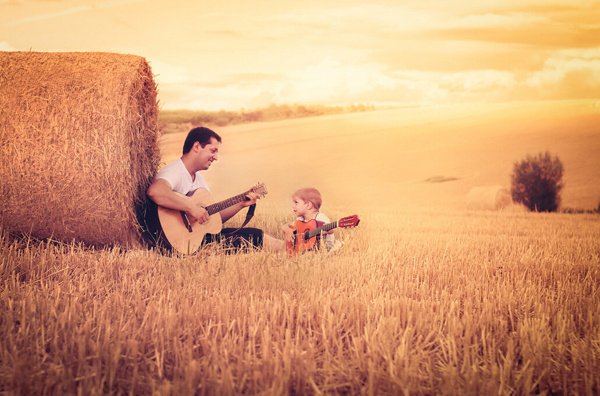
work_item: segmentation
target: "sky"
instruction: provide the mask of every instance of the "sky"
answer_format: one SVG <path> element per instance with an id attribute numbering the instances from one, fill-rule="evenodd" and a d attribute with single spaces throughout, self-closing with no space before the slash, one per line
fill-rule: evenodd
<path id="1" fill-rule="evenodd" d="M 576 99 L 596 99 L 600 97 L 600 1 L 558 0 L 473 0 L 444 2 L 429 0 L 365 1 L 289 0 L 219 1 L 99 0 L 70 1 L 64 0 L 0 0 L 0 51 L 94 51 L 135 54 L 147 59 L 157 80 L 161 109 L 229 110 L 258 108 L 283 103 L 336 105 L 366 104 L 383 105 Z"/>

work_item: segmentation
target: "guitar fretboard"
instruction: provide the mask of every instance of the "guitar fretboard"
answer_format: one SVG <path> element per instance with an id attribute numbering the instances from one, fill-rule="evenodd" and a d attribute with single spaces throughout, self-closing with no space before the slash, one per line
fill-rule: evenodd
<path id="1" fill-rule="evenodd" d="M 227 208 L 236 204 L 244 201 L 246 196 L 248 192 L 243 193 L 227 199 L 210 205 L 205 208 L 209 215 L 219 212 Z"/>
<path id="2" fill-rule="evenodd" d="M 324 225 L 313 230 L 307 231 L 305 234 L 305 239 L 307 240 L 321 233 L 322 232 L 326 232 L 331 230 L 337 227 L 339 222 L 335 221 L 334 222 Z"/>

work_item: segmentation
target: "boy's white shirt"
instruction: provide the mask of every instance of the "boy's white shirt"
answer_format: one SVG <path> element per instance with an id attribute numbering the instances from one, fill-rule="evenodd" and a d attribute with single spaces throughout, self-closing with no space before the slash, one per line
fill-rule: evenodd
<path id="1" fill-rule="evenodd" d="M 203 176 L 200 171 L 196 172 L 194 181 L 180 157 L 178 160 L 174 161 L 163 168 L 156 174 L 156 179 L 162 179 L 168 182 L 173 190 L 184 195 L 199 188 L 210 190 Z"/>
<path id="2" fill-rule="evenodd" d="M 331 249 L 334 245 L 335 241 L 335 236 L 333 233 L 329 233 L 324 235 L 324 241 L 327 249 Z M 321 212 L 318 212 L 315 218 L 314 219 L 318 222 L 322 222 L 323 224 L 327 224 L 331 223 L 331 221 L 328 216 Z M 305 222 L 306 220 L 304 216 L 299 216 L 298 215 L 297 220 Z"/>

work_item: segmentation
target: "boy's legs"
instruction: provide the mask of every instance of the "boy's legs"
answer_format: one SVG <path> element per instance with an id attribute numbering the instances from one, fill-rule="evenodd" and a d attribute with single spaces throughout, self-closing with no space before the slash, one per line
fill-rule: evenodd
<path id="1" fill-rule="evenodd" d="M 274 252 L 279 252 L 285 250 L 285 241 L 273 237 L 267 234 L 263 234 L 263 248 L 265 251 Z"/>

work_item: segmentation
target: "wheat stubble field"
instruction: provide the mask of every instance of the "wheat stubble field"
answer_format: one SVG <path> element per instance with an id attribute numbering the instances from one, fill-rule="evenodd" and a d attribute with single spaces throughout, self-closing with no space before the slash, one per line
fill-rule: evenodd
<path id="1" fill-rule="evenodd" d="M 332 219 L 357 212 L 363 220 L 357 229 L 337 231 L 345 246 L 334 254 L 320 253 L 291 258 L 262 252 L 226 256 L 210 250 L 195 257 L 169 257 L 143 250 L 94 250 L 73 244 L 0 240 L 2 288 L 0 294 L 0 390 L 8 394 L 70 393 L 199 394 L 595 394 L 600 392 L 600 221 L 597 214 L 535 214 L 512 208 L 502 211 L 466 211 L 463 198 L 472 187 L 508 183 L 512 163 L 526 154 L 548 149 L 559 156 L 565 165 L 564 206 L 591 209 L 600 201 L 600 137 L 598 107 L 562 104 L 403 109 L 234 126 L 220 129 L 224 142 L 220 159 L 206 175 L 217 199 L 238 193 L 260 180 L 268 184 L 269 196 L 259 204 L 253 224 L 275 234 L 279 224 L 290 219 L 287 198 L 295 188 L 314 184 L 325 196 L 323 209 Z M 160 140 L 163 162 L 178 157 L 183 135 L 169 133 Z"/>

